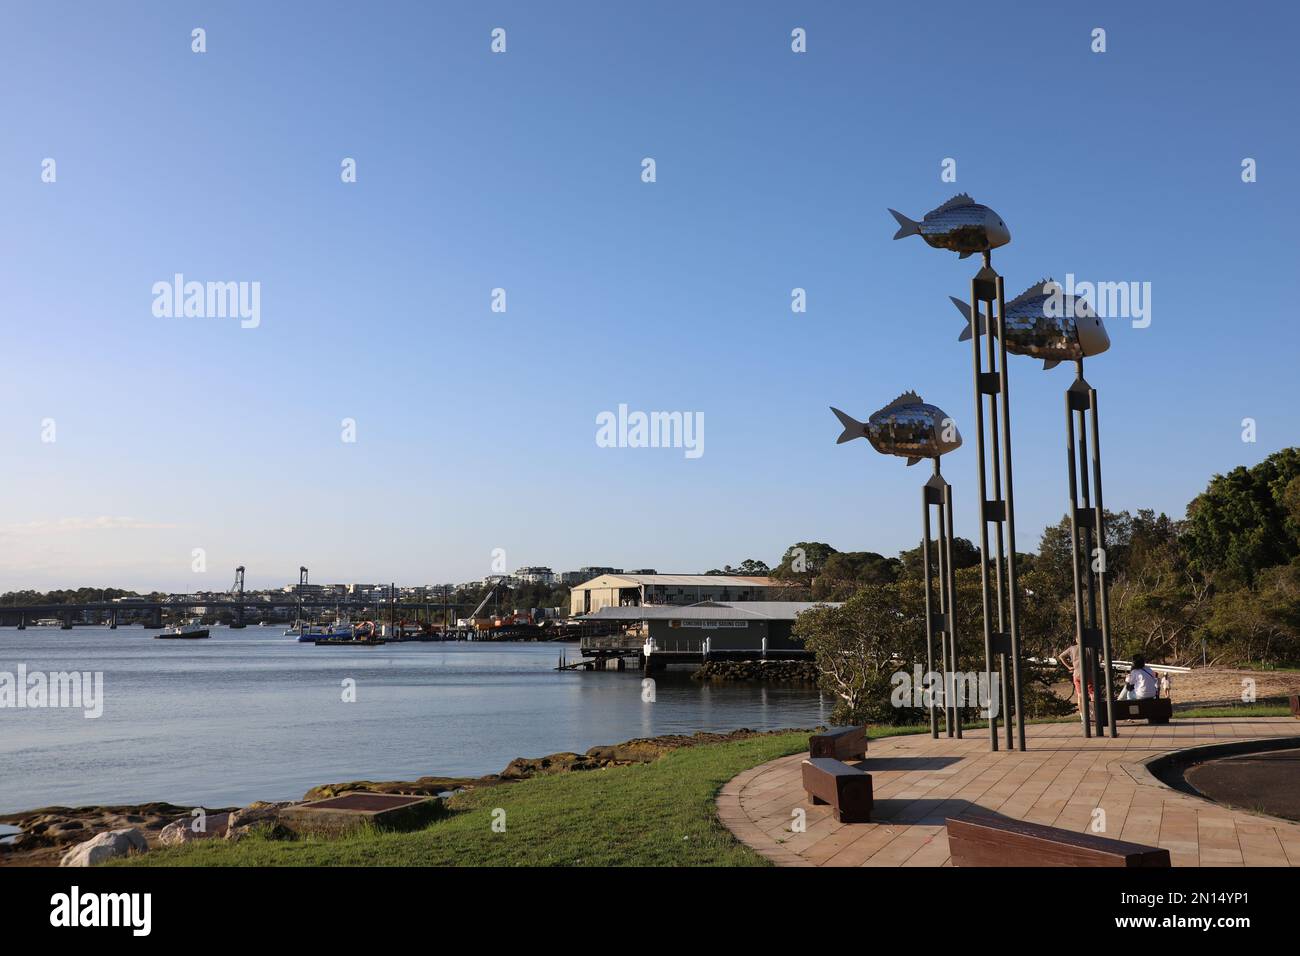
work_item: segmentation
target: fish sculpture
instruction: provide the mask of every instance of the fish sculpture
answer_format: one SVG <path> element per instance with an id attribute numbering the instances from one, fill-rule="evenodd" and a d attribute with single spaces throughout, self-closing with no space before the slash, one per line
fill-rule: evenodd
<path id="1" fill-rule="evenodd" d="M 1008 352 L 1044 359 L 1043 369 L 1053 368 L 1062 361 L 1074 361 L 1106 351 L 1111 343 L 1101 319 L 1084 299 L 1065 295 L 1060 284 L 1049 278 L 1040 281 L 1005 304 L 1006 347 Z M 972 337 L 970 304 L 954 297 L 949 298 L 966 319 L 966 327 L 959 337 L 959 342 L 968 340 Z M 985 332 L 985 315 L 980 312 L 978 335 Z"/>
<path id="2" fill-rule="evenodd" d="M 999 215 L 987 206 L 977 203 L 967 194 L 961 193 L 926 214 L 919 223 L 892 209 L 887 210 L 894 216 L 900 227 L 893 237 L 896 240 L 912 235 L 920 235 L 931 247 L 959 252 L 959 258 L 965 258 L 977 252 L 983 252 L 1008 244 L 1011 239 L 1010 232 Z"/>
<path id="3" fill-rule="evenodd" d="M 866 423 L 860 422 L 839 409 L 831 408 L 844 428 L 836 443 L 842 443 L 864 436 L 878 452 L 907 458 L 907 465 L 911 466 L 926 458 L 936 458 L 959 447 L 962 440 L 952 419 L 938 407 L 925 403 L 914 391 L 904 393 L 883 408 L 871 415 Z"/>

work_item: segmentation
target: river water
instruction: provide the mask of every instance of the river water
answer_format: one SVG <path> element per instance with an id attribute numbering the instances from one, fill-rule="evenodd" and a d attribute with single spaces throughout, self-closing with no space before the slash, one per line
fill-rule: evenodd
<path id="1" fill-rule="evenodd" d="M 688 672 L 657 677 L 654 702 L 644 702 L 640 672 L 554 672 L 559 654 L 577 655 L 573 644 L 409 643 L 370 647 L 318 647 L 282 637 L 282 627 L 213 628 L 210 640 L 155 641 L 153 631 L 124 626 L 116 631 L 92 627 L 0 630 L 0 672 L 103 672 L 103 714 L 89 719 L 81 709 L 0 707 L 0 813 L 51 805 L 135 803 L 157 800 L 211 807 L 299 797 L 313 785 L 359 779 L 411 779 L 423 775 L 476 776 L 500 771 L 515 756 L 532 757 L 661 734 L 812 726 L 828 721 L 832 701 L 809 687 L 701 683 L 690 680 Z M 347 680 L 355 681 L 355 702 L 343 701 Z"/>

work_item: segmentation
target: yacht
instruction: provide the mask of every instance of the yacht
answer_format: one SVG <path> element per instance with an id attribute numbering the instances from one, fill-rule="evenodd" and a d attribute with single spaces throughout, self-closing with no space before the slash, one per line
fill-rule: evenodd
<path id="1" fill-rule="evenodd" d="M 209 629 L 201 624 L 199 620 L 192 620 L 186 623 L 172 626 L 165 628 L 156 635 L 154 639 L 201 639 L 210 637 Z"/>

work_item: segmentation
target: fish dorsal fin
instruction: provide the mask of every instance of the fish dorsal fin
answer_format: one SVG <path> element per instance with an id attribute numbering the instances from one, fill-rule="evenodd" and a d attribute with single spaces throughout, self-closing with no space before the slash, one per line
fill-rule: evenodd
<path id="1" fill-rule="evenodd" d="M 924 402 L 914 390 L 905 392 L 881 409 L 882 412 L 898 407 L 919 404 Z"/>
<path id="2" fill-rule="evenodd" d="M 928 220 L 946 211 L 954 208 L 977 205 L 973 199 L 966 193 L 960 193 L 924 215 L 923 219 Z"/>
<path id="3" fill-rule="evenodd" d="M 1045 297 L 1049 295 L 1050 291 L 1046 289 L 1049 284 L 1059 286 L 1052 278 L 1045 278 L 1030 287 L 1006 303 L 1008 307 L 1020 304 L 1035 298 Z"/>

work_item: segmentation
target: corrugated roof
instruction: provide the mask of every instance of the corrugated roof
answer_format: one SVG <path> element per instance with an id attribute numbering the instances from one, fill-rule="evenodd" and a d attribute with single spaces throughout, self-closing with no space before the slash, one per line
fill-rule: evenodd
<path id="1" fill-rule="evenodd" d="M 660 574 L 648 575 L 626 574 L 604 574 L 592 579 L 605 578 L 615 578 L 633 585 L 689 587 L 705 586 L 750 587 L 756 586 L 769 587 L 797 586 L 790 582 L 785 582 L 765 576 L 746 576 L 691 574 Z M 583 582 L 578 588 L 590 582 Z"/>

